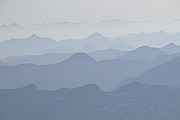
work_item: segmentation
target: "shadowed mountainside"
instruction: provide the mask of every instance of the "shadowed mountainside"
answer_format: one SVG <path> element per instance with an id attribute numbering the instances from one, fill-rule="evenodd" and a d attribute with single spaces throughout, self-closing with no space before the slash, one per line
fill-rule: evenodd
<path id="1" fill-rule="evenodd" d="M 133 78 L 125 80 L 124 81 L 122 84 L 123 85 L 133 81 L 137 81 L 149 84 L 158 84 L 163 85 L 176 86 L 180 86 L 180 73 L 179 75 L 180 67 L 180 57 L 177 57 L 172 60 L 163 64 L 150 69 L 142 73 L 140 76 Z"/>

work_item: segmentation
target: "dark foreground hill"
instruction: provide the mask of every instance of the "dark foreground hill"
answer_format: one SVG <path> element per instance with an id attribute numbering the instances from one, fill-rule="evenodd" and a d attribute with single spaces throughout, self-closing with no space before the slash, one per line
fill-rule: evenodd
<path id="1" fill-rule="evenodd" d="M 16 89 L 0 89 L 0 120 L 180 120 L 180 88 L 171 88 L 167 86 L 159 85 L 152 85 L 144 84 L 136 82 L 131 83 L 126 85 L 113 92 L 104 92 L 99 89 L 96 85 L 92 84 L 86 85 L 81 87 L 70 89 L 63 88 L 53 91 L 39 90 L 36 86 L 32 84 L 22 88 Z"/>

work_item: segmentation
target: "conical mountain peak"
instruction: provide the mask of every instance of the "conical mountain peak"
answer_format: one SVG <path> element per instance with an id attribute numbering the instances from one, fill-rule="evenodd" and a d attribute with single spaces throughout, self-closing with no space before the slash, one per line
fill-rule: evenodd
<path id="1" fill-rule="evenodd" d="M 28 38 L 41 38 L 35 34 L 33 34 Z"/>
<path id="2" fill-rule="evenodd" d="M 34 84 L 30 84 L 22 88 L 19 89 L 21 89 L 34 90 L 38 89 L 36 85 Z"/>
<path id="3" fill-rule="evenodd" d="M 97 32 L 94 33 L 87 38 L 88 39 L 95 39 L 104 38 L 104 36 Z"/>
<path id="4" fill-rule="evenodd" d="M 164 47 L 174 47 L 175 46 L 176 48 L 177 45 L 173 43 L 170 43 Z"/>
<path id="5" fill-rule="evenodd" d="M 79 62 L 95 62 L 95 60 L 87 54 L 85 53 L 78 52 L 74 54 L 66 61 Z"/>

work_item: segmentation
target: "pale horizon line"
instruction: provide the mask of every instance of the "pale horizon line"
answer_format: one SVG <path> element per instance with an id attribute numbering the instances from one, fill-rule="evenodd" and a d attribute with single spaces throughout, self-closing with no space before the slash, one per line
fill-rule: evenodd
<path id="1" fill-rule="evenodd" d="M 112 18 L 114 19 L 107 19 L 99 20 L 92 22 L 94 21 L 84 21 L 76 22 L 65 20 L 67 21 L 62 21 L 46 22 L 37 23 L 27 24 L 21 24 L 17 22 L 12 22 L 8 24 L 9 23 L 1 23 L 0 26 L 7 26 L 14 25 L 25 26 L 36 25 L 51 24 L 59 23 L 66 24 L 66 23 L 69 24 L 67 23 L 74 24 L 81 24 L 85 23 L 90 24 L 94 24 L 102 22 L 112 22 L 110 21 L 115 22 L 165 22 L 176 21 L 180 21 L 180 18 L 167 19 L 163 20 L 149 20 L 147 19 L 143 20 L 133 19 L 129 20 L 121 19 L 116 19 Z"/>

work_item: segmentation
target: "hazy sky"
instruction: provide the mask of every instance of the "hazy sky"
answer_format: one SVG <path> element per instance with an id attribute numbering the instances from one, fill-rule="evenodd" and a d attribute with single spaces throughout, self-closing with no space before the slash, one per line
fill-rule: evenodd
<path id="1" fill-rule="evenodd" d="M 0 24 L 8 24 L 14 22 L 20 24 L 26 24 L 47 23 L 61 21 L 81 22 L 83 21 L 94 22 L 102 20 L 114 19 L 129 20 L 166 20 L 178 18 L 180 19 L 180 0 L 0 0 Z"/>

